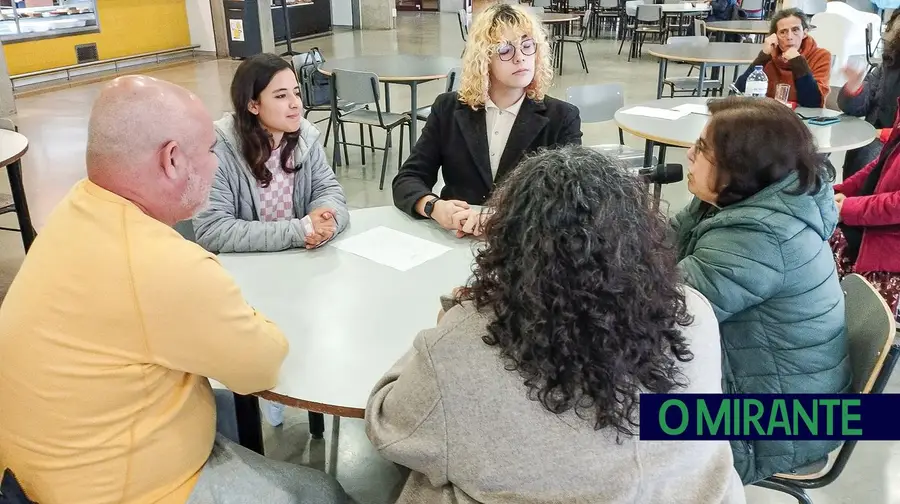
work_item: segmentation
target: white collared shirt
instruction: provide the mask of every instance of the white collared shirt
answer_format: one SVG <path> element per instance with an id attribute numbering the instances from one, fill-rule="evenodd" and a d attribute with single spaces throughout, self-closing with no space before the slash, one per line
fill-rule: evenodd
<path id="1" fill-rule="evenodd" d="M 501 110 L 489 97 L 486 102 L 485 106 L 489 153 L 490 164 L 493 178 L 496 178 L 500 160 L 509 138 L 510 134 L 512 128 L 525 97 L 524 93 L 519 100 L 507 108 Z"/>

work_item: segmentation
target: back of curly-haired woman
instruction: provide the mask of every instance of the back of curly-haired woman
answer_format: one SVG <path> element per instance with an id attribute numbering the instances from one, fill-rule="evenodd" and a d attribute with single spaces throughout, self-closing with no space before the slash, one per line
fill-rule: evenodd
<path id="1" fill-rule="evenodd" d="M 393 181 L 393 199 L 397 207 L 415 217 L 432 219 L 444 228 L 457 231 L 457 235 L 480 234 L 481 214 L 469 205 L 482 205 L 491 194 L 495 186 L 503 180 L 525 155 L 541 148 L 581 143 L 582 134 L 579 111 L 575 106 L 547 95 L 553 75 L 549 45 L 540 21 L 522 7 L 497 3 L 475 16 L 464 54 L 459 91 L 438 95 L 416 145 Z M 439 196 L 433 192 L 441 170 L 445 185 Z"/>
<path id="2" fill-rule="evenodd" d="M 476 255 L 474 273 L 467 287 L 457 291 L 434 329 L 423 331 L 415 338 L 412 349 L 377 383 L 366 410 L 367 434 L 382 456 L 411 470 L 398 503 L 638 503 L 701 504 L 745 502 L 728 442 L 639 441 L 639 393 L 721 393 L 721 360 L 718 326 L 711 305 L 693 289 L 679 284 L 674 252 L 667 244 L 665 223 L 649 209 L 649 201 L 639 182 L 611 159 L 582 147 L 568 147 L 527 158 L 503 183 L 489 202 L 495 212 L 485 225 L 485 245 Z"/>

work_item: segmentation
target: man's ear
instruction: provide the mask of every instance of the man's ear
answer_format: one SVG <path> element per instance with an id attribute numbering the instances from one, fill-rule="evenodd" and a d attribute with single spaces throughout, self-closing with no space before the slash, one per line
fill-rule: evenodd
<path id="1" fill-rule="evenodd" d="M 180 149 L 176 141 L 168 141 L 163 147 L 160 152 L 160 165 L 169 180 L 177 180 L 176 157 L 180 156 Z"/>

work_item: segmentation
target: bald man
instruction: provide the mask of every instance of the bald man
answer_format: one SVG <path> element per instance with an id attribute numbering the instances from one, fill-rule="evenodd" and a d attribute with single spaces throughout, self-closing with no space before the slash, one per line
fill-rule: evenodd
<path id="1" fill-rule="evenodd" d="M 216 407 L 207 377 L 218 380 L 237 393 L 247 394 L 274 387 L 288 343 L 278 328 L 246 304 L 239 291 L 212 254 L 187 241 L 171 228 L 176 222 L 188 219 L 205 204 L 217 163 L 212 150 L 215 138 L 212 122 L 199 99 L 180 87 L 147 77 L 128 76 L 114 80 L 101 91 L 90 116 L 86 161 L 88 178 L 77 184 L 56 208 L 28 254 L 0 309 L 0 468 L 11 468 L 32 500 L 45 504 L 121 504 L 342 503 L 347 498 L 335 480 L 318 471 L 266 459 L 215 434 Z"/>

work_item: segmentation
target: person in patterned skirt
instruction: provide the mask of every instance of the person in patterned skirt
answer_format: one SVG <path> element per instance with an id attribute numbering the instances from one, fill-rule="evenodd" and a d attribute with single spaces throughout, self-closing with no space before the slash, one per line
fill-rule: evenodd
<path id="1" fill-rule="evenodd" d="M 892 311 L 896 315 L 900 296 L 900 257 L 896 252 L 900 247 L 900 133 L 897 116 L 892 132 L 878 157 L 861 170 L 834 187 L 836 204 L 839 212 L 840 225 L 830 240 L 840 278 L 852 273 L 860 274 L 876 287 L 885 299 Z"/>

